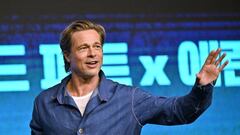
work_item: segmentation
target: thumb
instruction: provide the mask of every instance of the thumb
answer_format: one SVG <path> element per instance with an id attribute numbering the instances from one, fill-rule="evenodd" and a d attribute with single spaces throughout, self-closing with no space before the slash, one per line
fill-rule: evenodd
<path id="1" fill-rule="evenodd" d="M 196 73 L 196 76 L 199 80 L 201 78 L 201 74 L 199 72 L 197 75 Z"/>
<path id="2" fill-rule="evenodd" d="M 203 74 L 199 73 L 197 74 L 196 75 L 196 81 L 199 85 L 200 83 L 200 82 L 202 79 L 202 75 Z"/>

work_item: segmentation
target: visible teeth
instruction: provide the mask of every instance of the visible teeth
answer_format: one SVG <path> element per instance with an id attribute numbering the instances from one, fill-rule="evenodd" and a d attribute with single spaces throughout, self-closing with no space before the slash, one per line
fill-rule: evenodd
<path id="1" fill-rule="evenodd" d="M 88 64 L 96 64 L 98 62 L 95 61 L 91 61 L 93 62 L 88 62 Z"/>

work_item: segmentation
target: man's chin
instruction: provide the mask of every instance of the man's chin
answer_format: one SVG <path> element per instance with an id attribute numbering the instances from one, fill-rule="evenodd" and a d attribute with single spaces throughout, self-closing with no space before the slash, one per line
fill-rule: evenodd
<path id="1" fill-rule="evenodd" d="M 99 72 L 100 71 L 87 71 L 89 72 L 85 72 L 84 75 L 86 77 L 91 78 L 97 76 L 98 76 Z"/>
<path id="2" fill-rule="evenodd" d="M 85 79 L 90 78 L 97 76 L 98 76 L 100 69 L 99 70 L 95 69 L 88 69 L 90 70 L 78 71 L 75 72 L 77 76 L 84 78 L 87 78 Z"/>

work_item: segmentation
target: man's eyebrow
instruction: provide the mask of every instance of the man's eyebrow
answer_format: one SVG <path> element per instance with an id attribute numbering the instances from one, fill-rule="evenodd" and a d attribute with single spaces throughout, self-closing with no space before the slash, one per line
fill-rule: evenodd
<path id="1" fill-rule="evenodd" d="M 86 43 L 83 43 L 78 45 L 77 44 L 77 48 L 85 46 L 92 46 Z M 100 44 L 101 46 L 101 42 L 96 41 L 96 42 L 93 43 L 93 45 Z"/>
<path id="2" fill-rule="evenodd" d="M 84 44 L 80 44 L 76 47 L 88 46 L 90 46 L 86 43 L 82 43 Z"/>
<path id="3" fill-rule="evenodd" d="M 102 43 L 97 41 L 95 42 L 93 43 L 95 44 L 100 44 Z"/>

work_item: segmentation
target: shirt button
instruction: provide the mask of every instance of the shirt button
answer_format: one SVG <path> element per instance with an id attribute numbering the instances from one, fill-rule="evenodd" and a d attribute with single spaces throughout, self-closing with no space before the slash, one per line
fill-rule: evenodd
<path id="1" fill-rule="evenodd" d="M 84 131 L 83 128 L 80 128 L 79 131 L 80 134 L 83 134 Z"/>

